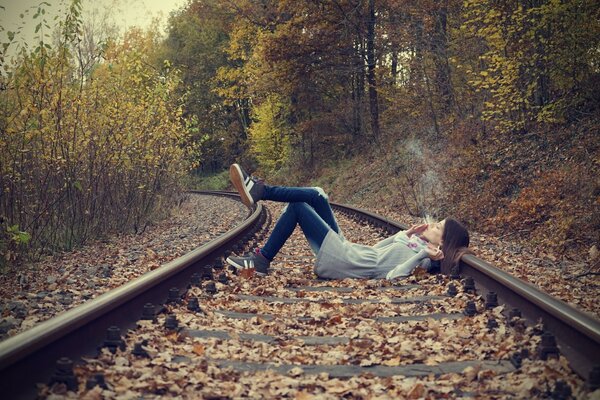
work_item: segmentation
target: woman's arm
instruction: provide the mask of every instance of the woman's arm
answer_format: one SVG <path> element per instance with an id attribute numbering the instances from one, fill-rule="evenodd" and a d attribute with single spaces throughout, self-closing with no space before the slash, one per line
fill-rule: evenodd
<path id="1" fill-rule="evenodd" d="M 427 224 L 423 224 L 419 225 L 415 225 L 411 226 L 408 230 L 403 231 L 399 231 L 399 232 L 379 242 L 372 247 L 376 248 L 383 247 L 392 243 L 402 241 L 408 242 L 409 238 L 414 234 L 418 234 L 424 232 L 427 228 Z"/>
<path id="2" fill-rule="evenodd" d="M 428 252 L 424 249 L 420 250 L 420 251 L 403 263 L 402 263 L 397 266 L 386 275 L 386 279 L 390 280 L 394 279 L 398 277 L 404 277 L 409 275 L 419 264 L 423 259 L 428 257 Z"/>
<path id="3" fill-rule="evenodd" d="M 382 240 L 373 246 L 373 247 L 377 248 L 384 247 L 398 240 L 395 240 L 399 235 L 402 236 L 408 240 L 406 236 L 406 231 L 401 231 L 397 233 L 388 237 L 388 238 Z"/>

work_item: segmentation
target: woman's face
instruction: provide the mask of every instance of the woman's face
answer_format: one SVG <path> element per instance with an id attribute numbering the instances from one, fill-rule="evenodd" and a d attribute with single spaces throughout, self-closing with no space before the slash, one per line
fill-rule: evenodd
<path id="1" fill-rule="evenodd" d="M 442 237 L 444 229 L 445 224 L 445 220 L 441 221 L 436 223 L 430 223 L 425 231 L 423 235 L 428 241 L 434 245 L 442 245 Z"/>

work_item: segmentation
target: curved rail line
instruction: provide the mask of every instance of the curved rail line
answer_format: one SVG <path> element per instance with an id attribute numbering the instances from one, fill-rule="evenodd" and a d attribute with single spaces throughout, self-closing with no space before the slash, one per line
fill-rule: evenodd
<path id="1" fill-rule="evenodd" d="M 560 350 L 568 359 L 574 371 L 584 379 L 597 380 L 600 373 L 600 321 L 589 314 L 577 309 L 563 301 L 555 298 L 542 291 L 536 287 L 517 278 L 473 255 L 468 254 L 461 257 L 460 270 L 462 277 L 472 277 L 476 285 L 476 289 L 479 294 L 496 293 L 498 302 L 506 305 L 507 312 L 516 312 L 532 322 L 542 321 L 546 331 L 551 332 L 560 346 Z M 400 230 L 406 230 L 408 226 L 368 211 L 344 204 L 332 203 L 332 207 L 343 213 L 350 215 L 355 215 L 373 225 L 385 230 L 390 234 L 396 233 Z M 233 192 L 218 191 L 222 194 L 230 194 Z M 594 386 L 600 383 L 595 381 Z M 454 278 L 460 279 L 461 275 Z"/>
<path id="2" fill-rule="evenodd" d="M 248 217 L 238 226 L 212 241 L 122 286 L 105 293 L 52 319 L 45 321 L 26 331 L 0 342 L 0 392 L 3 398 L 36 398 L 36 382 L 48 382 L 55 367 L 56 361 L 62 357 L 78 359 L 83 355 L 93 354 L 106 338 L 106 329 L 112 326 L 133 327 L 141 315 L 145 304 L 150 303 L 157 305 L 164 303 L 171 288 L 184 288 L 188 286 L 192 274 L 200 271 L 206 265 L 218 259 L 234 244 L 244 237 L 257 231 L 265 220 L 265 210 L 259 203 L 249 213 Z M 210 193 L 219 196 L 240 197 L 231 193 Z"/>
<path id="3" fill-rule="evenodd" d="M 213 262 L 240 241 L 248 242 L 254 233 L 259 230 L 266 219 L 266 211 L 260 204 L 251 209 L 247 219 L 240 225 L 214 240 L 183 256 L 123 286 L 108 292 L 55 318 L 44 322 L 29 330 L 0 343 L 0 392 L 12 398 L 35 398 L 35 382 L 48 382 L 57 359 L 64 357 L 75 359 L 94 352 L 105 339 L 106 330 L 109 326 L 132 327 L 138 319 L 145 303 L 163 304 L 170 288 L 187 288 L 192 274 L 200 271 L 204 266 Z M 518 308 L 524 317 L 531 321 L 543 321 L 544 327 L 555 335 L 562 352 L 569 360 L 575 372 L 584 378 L 598 374 L 598 365 L 600 358 L 600 321 L 551 296 L 472 255 L 465 255 L 461 260 L 461 275 L 474 278 L 479 295 L 495 291 L 500 303 L 507 304 L 507 309 Z M 402 224 L 351 206 L 333 203 L 334 209 L 355 216 L 391 233 L 408 228 Z M 196 193 L 239 198 L 236 193 L 220 191 L 191 191 Z"/>
<path id="4" fill-rule="evenodd" d="M 573 307 L 565 302 L 550 296 L 539 289 L 472 255 L 468 254 L 462 257 L 460 264 L 460 274 L 464 277 L 472 277 L 476 285 L 477 292 L 484 295 L 490 292 L 497 293 L 498 303 L 506 305 L 505 309 L 512 311 L 517 310 L 528 320 L 533 322 L 542 321 L 545 329 L 554 335 L 560 347 L 561 352 L 566 356 L 575 372 L 585 379 L 593 375 L 596 380 L 600 363 L 600 321 L 592 316 Z M 397 222 L 383 218 L 364 210 L 357 210 L 370 222 L 392 233 L 409 228 Z M 354 213 L 357 209 L 347 205 L 333 204 L 333 207 L 343 212 Z"/>

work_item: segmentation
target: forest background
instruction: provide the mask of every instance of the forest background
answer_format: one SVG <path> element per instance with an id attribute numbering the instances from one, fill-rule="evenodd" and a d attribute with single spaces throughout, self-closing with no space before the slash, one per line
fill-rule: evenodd
<path id="1" fill-rule="evenodd" d="M 424 0 L 193 0 L 171 14 L 165 36 L 155 27 L 118 34 L 108 22 L 83 18 L 81 0 L 71 0 L 62 14 L 50 22 L 45 1 L 22 16 L 23 27 L 32 26 L 38 38 L 32 48 L 19 42 L 19 32 L 8 32 L 0 54 L 0 249 L 3 268 L 40 255 L 73 248 L 90 239 L 117 232 L 143 230 L 177 204 L 185 187 L 222 189 L 228 186 L 226 168 L 236 161 L 275 184 L 323 186 L 334 200 L 401 212 L 415 217 L 455 215 L 474 231 L 499 236 L 513 235 L 562 256 L 597 260 L 597 247 L 600 240 L 600 145 L 598 130 L 600 103 L 600 5 L 594 0 Z"/>

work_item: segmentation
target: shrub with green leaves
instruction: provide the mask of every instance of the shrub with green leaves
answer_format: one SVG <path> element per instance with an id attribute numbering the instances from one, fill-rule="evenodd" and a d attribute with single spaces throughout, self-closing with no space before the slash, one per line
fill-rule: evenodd
<path id="1" fill-rule="evenodd" d="M 12 65 L 6 67 L 1 83 L 5 89 L 0 100 L 0 131 L 0 215 L 9 227 L 2 239 L 4 252 L 18 242 L 20 250 L 27 246 L 37 250 L 69 249 L 89 238 L 116 231 L 143 230 L 149 218 L 165 208 L 178 192 L 182 178 L 188 169 L 188 132 L 182 115 L 181 100 L 175 93 L 179 80 L 177 72 L 170 69 L 167 62 L 162 69 L 153 67 L 150 57 L 159 40 L 155 33 L 132 30 L 121 39 L 108 41 L 96 62 L 86 68 L 75 62 L 81 24 L 79 2 L 74 2 L 61 26 L 61 43 L 50 47 L 42 42 L 34 51 L 21 50 Z"/>

